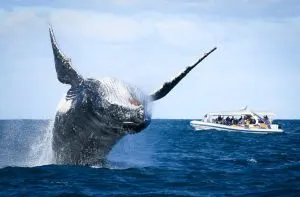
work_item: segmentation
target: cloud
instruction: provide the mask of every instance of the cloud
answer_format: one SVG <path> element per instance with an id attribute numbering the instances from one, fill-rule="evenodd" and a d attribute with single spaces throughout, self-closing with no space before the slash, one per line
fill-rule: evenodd
<path id="1" fill-rule="evenodd" d="M 41 7 L 34 7 L 32 8 L 22 8 L 16 9 L 10 12 L 6 11 L 1 11 L 1 19 L 0 32 L 5 33 L 19 30 L 25 23 L 25 27 L 29 23 L 36 24 L 43 21 L 44 25 L 51 22 L 56 30 L 56 28 L 68 35 L 76 35 L 94 39 L 99 39 L 106 42 L 133 42 L 148 35 L 151 30 L 147 26 L 147 24 L 133 18 L 118 16 L 113 14 L 92 12 L 82 10 L 56 9 L 48 9 Z"/>
<path id="2" fill-rule="evenodd" d="M 12 87 L 28 90 L 36 83 L 31 76 L 39 75 L 39 80 L 47 84 L 53 97 L 49 102 L 56 104 L 57 86 L 51 51 L 48 40 L 47 22 L 51 22 L 54 27 L 58 40 L 63 49 L 72 59 L 84 76 L 95 77 L 99 74 L 118 77 L 151 91 L 160 86 L 162 82 L 172 77 L 185 66 L 195 61 L 198 56 L 216 45 L 219 49 L 209 57 L 185 79 L 168 96 L 168 103 L 159 100 L 155 117 L 197 117 L 200 113 L 215 110 L 238 108 L 245 104 L 253 104 L 259 107 L 263 106 L 287 117 L 298 114 L 291 106 L 295 106 L 300 97 L 292 88 L 299 89 L 300 84 L 298 74 L 300 70 L 297 65 L 300 60 L 299 49 L 300 20 L 299 16 L 282 18 L 274 17 L 231 17 L 235 14 L 230 14 L 223 18 L 221 12 L 216 16 L 211 13 L 218 11 L 232 10 L 231 6 L 217 1 L 187 1 L 175 1 L 172 5 L 169 0 L 157 6 L 154 2 L 144 4 L 151 4 L 150 8 L 138 9 L 129 14 L 106 8 L 102 12 L 95 9 L 85 9 L 62 7 L 15 7 L 11 9 L 1 9 L 0 14 L 0 47 L 2 64 L 0 76 L 2 83 L 1 89 L 5 89 L 9 95 L 15 94 L 4 84 L 16 84 Z M 258 6 L 265 7 L 258 2 L 254 3 L 247 2 L 241 6 L 244 11 L 249 3 L 253 5 L 247 12 Z M 188 8 L 192 4 L 202 6 L 202 10 L 207 10 L 209 14 L 194 10 L 198 7 Z M 142 2 L 130 2 L 125 2 L 129 7 L 141 6 Z M 6 103 L 11 100 L 11 96 L 2 96 L 0 103 Z M 195 109 L 195 103 L 201 105 L 201 111 Z M 166 12 L 161 11 L 166 5 L 170 5 Z M 26 81 L 28 83 L 16 83 L 17 79 Z M 180 103 L 179 110 L 171 110 Z M 5 112 L 5 106 L 1 106 L 1 111 Z M 47 98 L 38 99 L 38 92 L 36 100 L 47 100 Z M 16 110 L 23 109 L 16 104 Z M 278 96 L 280 92 L 285 92 L 283 96 Z M 43 84 L 38 91 L 43 91 Z M 220 97 L 229 99 L 225 99 L 220 102 Z M 238 8 L 238 2 L 233 7 Z M 43 117 L 48 117 L 45 111 Z M 26 99 L 26 90 L 23 95 Z M 183 97 L 186 103 L 182 104 Z M 275 5 L 272 1 L 269 5 Z M 154 8 L 161 5 L 162 8 Z M 263 100 L 259 95 L 263 95 Z"/>
<path id="3" fill-rule="evenodd" d="M 117 4 L 124 5 L 124 4 L 127 5 L 131 5 L 137 3 L 137 0 L 111 0 L 113 3 L 119 5 Z"/>
<path id="4" fill-rule="evenodd" d="M 163 14 L 158 12 L 140 13 L 128 15 L 105 12 L 99 12 L 76 9 L 37 7 L 16 7 L 10 11 L 0 10 L 0 33 L 7 32 L 17 31 L 30 25 L 52 23 L 55 29 L 57 29 L 65 35 L 74 35 L 74 36 L 92 39 L 97 39 L 104 42 L 121 43 L 129 43 L 155 36 L 168 44 L 178 46 L 187 47 L 194 43 L 200 43 L 206 46 L 212 43 L 221 43 L 225 41 L 243 39 L 241 36 L 248 37 L 266 37 L 266 36 L 278 38 L 283 31 L 285 36 L 294 32 L 287 28 L 292 28 L 297 34 L 299 31 L 299 17 L 283 19 L 277 21 L 265 19 L 242 19 L 238 18 L 229 20 L 227 19 L 217 19 L 209 17 L 204 18 L 196 14 L 181 14 L 177 15 L 169 14 Z M 212 1 L 204 1 L 207 3 L 212 3 Z M 197 3 L 191 0 L 192 3 Z"/>
<path id="5" fill-rule="evenodd" d="M 147 36 L 150 34 L 152 29 L 147 26 L 145 22 L 132 18 L 124 16 L 120 16 L 108 13 L 101 13 L 81 11 L 61 10 L 58 10 L 51 12 L 50 19 L 52 23 L 63 29 L 63 31 L 67 32 L 71 34 L 78 34 L 85 37 L 92 38 L 98 38 L 106 42 L 132 42 Z"/>

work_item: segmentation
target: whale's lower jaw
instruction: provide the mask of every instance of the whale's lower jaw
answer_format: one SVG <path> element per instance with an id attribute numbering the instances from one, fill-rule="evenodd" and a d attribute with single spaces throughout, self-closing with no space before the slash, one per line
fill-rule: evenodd
<path id="1" fill-rule="evenodd" d="M 108 120 L 104 117 L 99 117 L 99 115 L 96 115 L 88 110 L 83 110 L 83 113 L 80 109 L 80 113 L 72 111 L 73 112 L 63 113 L 58 112 L 56 116 L 53 131 L 53 138 L 52 145 L 55 159 L 57 164 L 86 165 L 94 165 L 102 161 L 112 148 L 126 133 L 122 132 L 120 127 L 113 127 L 112 125 L 108 125 L 108 122 L 112 123 L 112 120 Z"/>

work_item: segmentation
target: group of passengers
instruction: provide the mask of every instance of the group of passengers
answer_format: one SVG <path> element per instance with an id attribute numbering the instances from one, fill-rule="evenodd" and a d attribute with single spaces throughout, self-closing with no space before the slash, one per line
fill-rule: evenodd
<path id="1" fill-rule="evenodd" d="M 226 118 L 221 116 L 219 116 L 215 119 L 212 120 L 213 123 L 221 124 L 230 126 L 233 125 L 242 125 L 257 124 L 256 120 L 251 116 L 247 115 L 243 116 L 240 116 L 240 118 L 236 118 L 233 116 L 227 116 Z"/>

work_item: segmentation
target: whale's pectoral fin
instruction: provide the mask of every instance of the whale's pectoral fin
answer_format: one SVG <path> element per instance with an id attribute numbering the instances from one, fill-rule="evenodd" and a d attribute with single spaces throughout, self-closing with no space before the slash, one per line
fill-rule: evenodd
<path id="1" fill-rule="evenodd" d="M 83 80 L 82 76 L 78 74 L 71 64 L 71 59 L 66 57 L 61 51 L 58 46 L 54 35 L 52 27 L 50 25 L 49 30 L 50 36 L 53 52 L 55 64 L 56 71 L 57 73 L 57 77 L 60 82 L 66 84 L 70 84 L 71 86 L 75 86 L 81 83 Z"/>
<path id="2" fill-rule="evenodd" d="M 216 47 L 212 49 L 207 53 L 206 53 L 195 63 L 191 66 L 186 67 L 186 69 L 177 76 L 175 77 L 170 81 L 165 82 L 161 88 L 151 95 L 152 100 L 155 101 L 160 99 L 167 95 L 187 74 L 203 60 L 214 51 L 216 50 Z"/>

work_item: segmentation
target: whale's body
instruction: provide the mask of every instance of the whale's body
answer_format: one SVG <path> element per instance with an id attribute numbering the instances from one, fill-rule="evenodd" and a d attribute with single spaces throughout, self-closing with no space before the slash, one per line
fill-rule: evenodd
<path id="1" fill-rule="evenodd" d="M 128 133 L 136 133 L 141 131 L 147 127 L 151 120 L 151 103 L 156 100 L 162 98 L 171 91 L 182 78 L 200 62 L 216 49 L 215 48 L 201 58 L 193 65 L 188 67 L 181 73 L 170 81 L 165 83 L 161 88 L 154 93 L 150 95 L 145 94 L 140 90 L 134 86 L 114 78 L 104 78 L 100 80 L 88 78 L 84 78 L 72 67 L 71 62 L 59 49 L 55 40 L 52 28 L 49 28 L 50 35 L 58 80 L 63 83 L 71 85 L 71 87 L 60 103 L 55 118 L 53 130 L 53 138 L 52 145 L 55 157 L 56 163 L 61 164 L 68 164 L 91 165 L 102 161 L 112 148 L 122 137 Z"/>
<path id="2" fill-rule="evenodd" d="M 116 79 L 110 78 L 105 78 L 101 80 L 89 79 L 83 81 L 78 87 L 70 89 L 67 94 L 62 100 L 59 106 L 55 119 L 53 131 L 53 148 L 57 163 L 84 164 L 94 164 L 100 161 L 123 136 L 129 131 L 126 127 L 126 123 L 139 119 L 143 119 L 143 125 L 140 127 L 145 127 L 149 124 L 151 116 L 150 111 L 150 104 L 148 96 L 144 95 L 142 91 Z M 146 108 L 145 112 L 149 114 L 143 114 L 140 106 L 136 104 L 142 104 Z M 125 120 L 129 121 L 120 121 L 120 119 Z M 93 103 L 99 103 L 94 106 Z"/>

